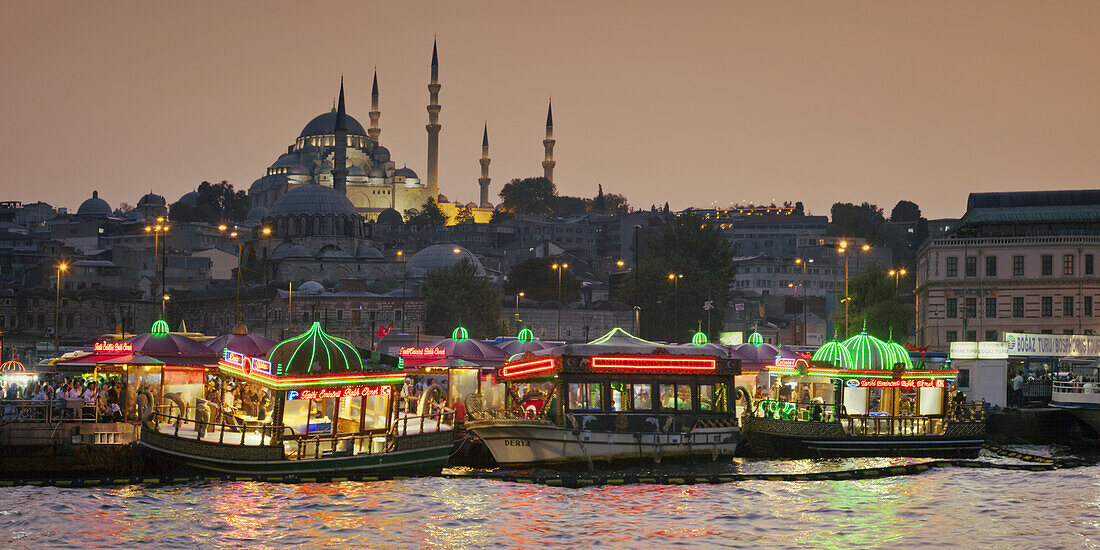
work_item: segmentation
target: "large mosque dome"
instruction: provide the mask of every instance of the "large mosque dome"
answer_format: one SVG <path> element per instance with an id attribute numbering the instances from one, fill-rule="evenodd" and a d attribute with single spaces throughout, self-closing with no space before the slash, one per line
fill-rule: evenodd
<path id="1" fill-rule="evenodd" d="M 463 247 L 450 244 L 435 244 L 425 248 L 410 257 L 407 265 L 409 273 L 418 276 L 422 276 L 433 269 L 446 268 L 450 267 L 465 259 L 475 266 L 477 275 L 486 277 L 486 272 L 483 266 L 476 256 Z"/>
<path id="2" fill-rule="evenodd" d="M 301 214 L 313 216 L 322 216 L 330 214 L 340 216 L 357 216 L 357 212 L 353 204 L 344 196 L 330 187 L 314 184 L 310 184 L 293 189 L 280 197 L 270 211 L 270 216 Z"/>
<path id="3" fill-rule="evenodd" d="M 337 113 L 334 111 L 330 111 L 317 116 L 310 121 L 303 129 L 299 136 L 301 138 L 314 136 L 331 135 L 335 133 L 335 125 Z M 349 135 L 368 135 L 362 124 L 350 115 L 346 115 L 346 121 L 347 131 Z"/>
<path id="4" fill-rule="evenodd" d="M 92 197 L 82 202 L 78 209 L 77 214 L 79 215 L 110 216 L 113 211 L 107 202 L 100 198 L 97 191 L 93 191 Z"/>

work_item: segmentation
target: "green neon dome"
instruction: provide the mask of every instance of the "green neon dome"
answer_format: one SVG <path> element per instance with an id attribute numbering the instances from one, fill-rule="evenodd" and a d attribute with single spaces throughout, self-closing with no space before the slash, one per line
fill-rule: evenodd
<path id="1" fill-rule="evenodd" d="M 764 344 L 764 338 L 759 332 L 755 331 L 748 337 L 748 343 L 749 343 L 755 346 L 759 346 Z"/>
<path id="2" fill-rule="evenodd" d="M 853 368 L 861 370 L 890 370 L 893 365 L 889 363 L 890 353 L 886 343 L 879 339 L 864 332 L 845 340 L 842 344 L 851 354 Z"/>
<path id="3" fill-rule="evenodd" d="M 816 350 L 811 357 L 812 361 L 826 362 L 838 368 L 844 368 L 849 369 L 854 368 L 854 362 L 851 354 L 842 344 L 836 341 L 830 341 Z"/>
<path id="4" fill-rule="evenodd" d="M 326 334 L 321 328 L 321 324 L 315 321 L 307 332 L 279 343 L 270 352 L 268 358 L 275 367 L 277 375 L 304 374 L 335 374 L 351 371 L 363 371 L 363 361 L 356 348 L 346 340 Z"/>
<path id="5" fill-rule="evenodd" d="M 166 336 L 170 331 L 169 324 L 168 326 L 167 322 L 161 319 L 154 322 L 151 329 L 151 333 L 155 336 Z"/>
<path id="6" fill-rule="evenodd" d="M 530 342 L 534 340 L 534 336 L 532 331 L 528 328 L 524 328 L 519 331 L 517 336 L 517 340 L 521 342 Z"/>
<path id="7" fill-rule="evenodd" d="M 708 344 L 708 340 L 705 334 L 701 332 L 696 332 L 692 338 L 692 344 L 698 346 L 702 346 Z"/>
<path id="8" fill-rule="evenodd" d="M 468 339 L 468 330 L 460 326 L 453 330 L 452 339 L 460 341 L 464 341 Z"/>
<path id="9" fill-rule="evenodd" d="M 883 365 L 883 369 L 891 369 L 899 363 L 903 364 L 906 369 L 912 369 L 913 367 L 908 351 L 902 346 L 895 342 L 887 342 L 887 348 L 889 360 L 887 364 Z"/>

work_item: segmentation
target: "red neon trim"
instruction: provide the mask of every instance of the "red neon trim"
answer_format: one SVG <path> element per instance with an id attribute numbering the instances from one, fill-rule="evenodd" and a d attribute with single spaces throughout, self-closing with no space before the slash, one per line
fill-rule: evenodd
<path id="1" fill-rule="evenodd" d="M 506 378 L 533 374 L 550 371 L 556 368 L 556 360 L 552 358 L 537 359 L 508 365 L 501 369 L 501 375 Z"/>
<path id="2" fill-rule="evenodd" d="M 296 382 L 315 382 L 319 381 L 330 382 L 335 382 L 347 380 L 354 381 L 362 380 L 369 384 L 370 380 L 391 378 L 402 373 L 380 373 L 376 374 L 364 373 L 352 373 L 336 375 L 324 375 L 294 376 L 276 376 L 257 371 L 247 373 L 240 367 L 224 361 L 219 361 L 219 366 L 223 369 L 262 380 L 280 384 L 284 384 Z"/>
<path id="3" fill-rule="evenodd" d="M 646 370 L 675 370 L 708 371 L 717 370 L 717 361 L 713 358 L 683 358 L 661 357 L 597 356 L 590 359 L 592 369 Z"/>

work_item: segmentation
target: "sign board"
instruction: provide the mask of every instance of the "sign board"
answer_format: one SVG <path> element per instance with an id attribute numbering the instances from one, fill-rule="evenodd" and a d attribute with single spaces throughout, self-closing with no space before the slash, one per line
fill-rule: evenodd
<path id="1" fill-rule="evenodd" d="M 1100 336 L 1015 333 L 1008 332 L 1003 334 L 1007 347 L 1007 354 L 1013 356 L 1045 356 L 1095 358 L 1100 356 Z"/>
<path id="2" fill-rule="evenodd" d="M 101 354 L 119 354 L 119 355 L 132 353 L 133 349 L 133 344 L 130 342 L 123 342 L 119 341 L 113 342 L 100 341 L 94 343 L 94 352 Z"/>
<path id="3" fill-rule="evenodd" d="M 441 359 L 446 357 L 446 351 L 442 348 L 437 347 L 431 348 L 401 347 L 399 350 L 399 356 L 403 358 L 412 359 Z"/>
<path id="4" fill-rule="evenodd" d="M 743 336 L 743 332 L 739 331 L 734 332 L 719 332 L 719 340 L 721 344 L 729 346 L 732 345 L 739 345 L 744 343 Z"/>
<path id="5" fill-rule="evenodd" d="M 951 342 L 949 350 L 951 359 L 978 359 L 978 349 L 979 347 L 977 342 L 968 342 L 959 341 L 955 342 Z"/>
<path id="6" fill-rule="evenodd" d="M 1008 359 L 1008 346 L 1007 342 L 980 342 L 978 345 L 978 359 Z"/>
<path id="7" fill-rule="evenodd" d="M 864 379 L 859 381 L 859 387 L 876 388 L 896 387 L 903 388 L 945 388 L 945 381 L 942 379 L 904 379 L 900 380 L 886 379 Z M 851 387 L 851 380 L 847 383 Z"/>
<path id="8" fill-rule="evenodd" d="M 272 364 L 268 361 L 230 350 L 227 348 L 223 350 L 223 361 L 229 364 L 240 368 L 247 374 L 254 372 L 258 372 L 269 375 L 272 374 Z"/>
<path id="9" fill-rule="evenodd" d="M 359 386 L 339 388 L 288 390 L 286 396 L 286 400 L 303 399 L 322 399 L 352 397 L 364 397 L 390 395 L 392 391 L 392 387 L 388 385 L 383 385 L 379 386 Z"/>

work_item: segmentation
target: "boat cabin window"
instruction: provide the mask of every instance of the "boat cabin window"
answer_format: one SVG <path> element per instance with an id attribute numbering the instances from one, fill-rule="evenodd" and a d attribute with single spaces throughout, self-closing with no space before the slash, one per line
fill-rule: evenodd
<path id="1" fill-rule="evenodd" d="M 569 409 L 574 410 L 602 410 L 601 384 L 593 382 L 591 383 L 569 383 Z"/>
<path id="2" fill-rule="evenodd" d="M 321 399 L 317 400 L 303 399 L 291 399 L 289 394 L 284 406 L 283 425 L 292 428 L 295 434 L 300 435 L 304 434 L 331 433 L 332 427 L 332 414 L 336 399 Z"/>
<path id="3" fill-rule="evenodd" d="M 652 388 L 652 384 L 633 384 L 633 410 L 653 410 Z"/>
<path id="4" fill-rule="evenodd" d="M 693 387 L 689 384 L 660 384 L 660 399 L 662 409 L 687 410 L 691 410 L 692 406 L 692 399 Z"/>
<path id="5" fill-rule="evenodd" d="M 701 411 L 722 412 L 728 412 L 728 406 L 727 399 L 728 393 L 726 384 L 721 383 L 716 385 L 704 384 L 699 384 L 699 407 Z"/>

